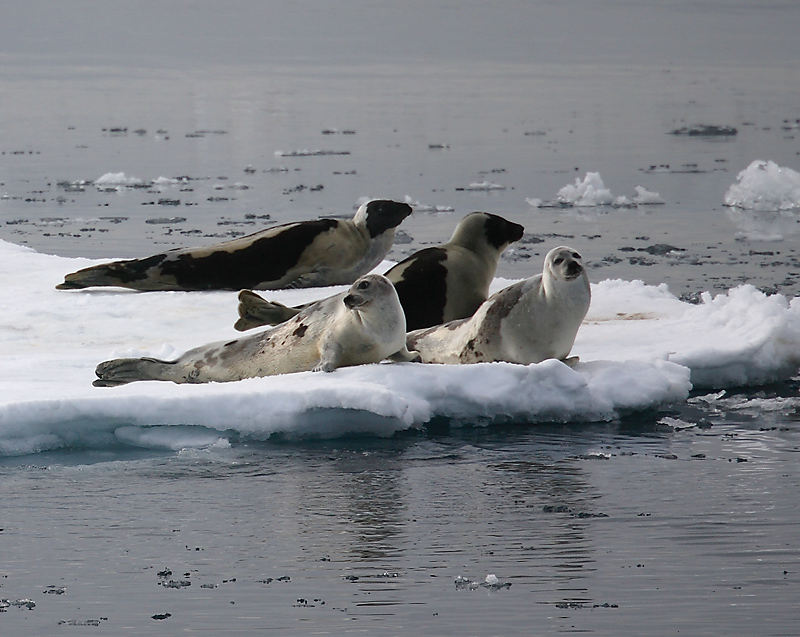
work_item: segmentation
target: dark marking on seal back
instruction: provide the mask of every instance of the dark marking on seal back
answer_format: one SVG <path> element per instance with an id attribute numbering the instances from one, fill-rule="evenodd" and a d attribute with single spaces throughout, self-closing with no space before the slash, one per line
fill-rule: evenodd
<path id="1" fill-rule="evenodd" d="M 388 200 L 373 200 L 367 204 L 366 215 L 366 226 L 371 239 L 379 235 L 383 234 L 386 230 L 397 227 L 412 211 L 411 207 L 407 204 Z"/>
<path id="2" fill-rule="evenodd" d="M 293 332 L 293 336 L 297 337 L 298 339 L 303 337 L 306 332 L 308 328 L 308 326 L 306 325 L 301 323 Z"/>
<path id="3" fill-rule="evenodd" d="M 106 274 L 118 280 L 123 283 L 130 283 L 148 278 L 148 271 L 152 268 L 160 266 L 164 260 L 170 256 L 168 252 L 145 258 L 113 262 L 105 266 Z M 99 265 L 98 270 L 104 267 Z"/>
<path id="4" fill-rule="evenodd" d="M 500 216 L 489 213 L 485 213 L 487 217 L 485 224 L 485 230 L 487 241 L 493 246 L 498 249 L 509 243 L 512 243 L 522 238 L 525 228 L 521 225 L 507 220 Z"/>
<path id="5" fill-rule="evenodd" d="M 414 254 L 410 259 L 411 263 L 402 273 L 402 280 L 393 282 L 406 317 L 406 330 L 411 331 L 441 324 L 447 299 L 447 284 L 446 279 L 448 272 L 444 264 L 447 258 L 447 252 L 439 247 L 431 247 Z"/>
<path id="6" fill-rule="evenodd" d="M 523 295 L 526 281 L 521 281 L 504 289 L 498 293 L 488 310 L 484 320 L 494 327 L 496 325 L 498 329 L 501 321 L 508 316 Z"/>
<path id="7" fill-rule="evenodd" d="M 161 266 L 162 274 L 175 277 L 176 281 L 182 288 L 198 290 L 219 289 L 238 290 L 244 288 L 253 288 L 265 281 L 278 281 L 298 262 L 303 252 L 319 235 L 335 228 L 340 223 L 332 218 L 298 223 L 288 227 L 276 235 L 255 239 L 249 246 L 233 251 L 217 250 L 204 257 L 197 258 L 187 254 L 181 254 L 175 259 L 165 261 Z"/>

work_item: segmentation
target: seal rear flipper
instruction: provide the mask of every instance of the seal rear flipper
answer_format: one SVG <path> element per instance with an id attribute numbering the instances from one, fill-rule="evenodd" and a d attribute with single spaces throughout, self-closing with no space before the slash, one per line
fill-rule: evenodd
<path id="1" fill-rule="evenodd" d="M 120 275 L 119 268 L 112 268 L 117 264 L 103 264 L 84 269 L 65 275 L 64 282 L 55 287 L 60 290 L 81 289 L 91 287 L 101 287 L 114 286 L 129 287 Z"/>
<path id="2" fill-rule="evenodd" d="M 92 384 L 98 387 L 108 387 L 121 385 L 136 381 L 149 380 L 171 380 L 179 382 L 173 378 L 172 367 L 176 363 L 150 358 L 123 358 L 102 362 L 96 368 L 95 372 L 98 378 Z"/>
<path id="3" fill-rule="evenodd" d="M 250 290 L 241 290 L 239 296 L 238 313 L 240 317 L 234 326 L 237 331 L 244 331 L 266 325 L 276 325 L 284 322 L 298 314 L 304 307 L 291 308 L 277 302 L 268 301 Z"/>
<path id="4" fill-rule="evenodd" d="M 96 265 L 67 274 L 63 283 L 57 285 L 56 289 L 62 290 L 81 289 L 89 287 L 121 287 L 140 290 L 164 290 L 179 289 L 167 282 L 156 280 L 151 276 L 151 269 L 161 264 L 168 255 L 160 254 L 148 258 L 117 261 Z"/>

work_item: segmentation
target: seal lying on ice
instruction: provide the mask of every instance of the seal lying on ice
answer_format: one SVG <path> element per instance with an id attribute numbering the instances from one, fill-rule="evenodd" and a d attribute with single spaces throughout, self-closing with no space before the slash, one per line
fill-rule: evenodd
<path id="1" fill-rule="evenodd" d="M 589 280 L 579 254 L 571 248 L 562 246 L 551 250 L 546 256 L 542 273 L 514 284 L 496 293 L 480 306 L 471 318 L 450 322 L 436 327 L 410 332 L 407 337 L 407 347 L 417 350 L 425 363 L 457 364 L 502 361 L 523 364 L 537 363 L 550 358 L 567 360 L 580 325 L 588 310 L 591 296 Z"/>
<path id="2" fill-rule="evenodd" d="M 126 358 L 107 361 L 97 365 L 94 386 L 114 386 L 140 380 L 164 380 L 179 383 L 225 382 L 257 377 L 312 370 L 331 371 L 339 367 L 379 362 L 386 358 L 399 361 L 419 361 L 419 356 L 407 350 L 405 343 L 405 319 L 395 289 L 387 279 L 380 275 L 371 274 L 359 278 L 348 291 L 314 303 L 280 326 L 233 341 L 214 343 L 190 350 L 172 362 L 149 358 Z"/>
<path id="3" fill-rule="evenodd" d="M 482 212 L 474 212 L 465 216 L 458 224 L 448 243 L 418 251 L 390 269 L 385 275 L 394 284 L 406 315 L 407 329 L 412 330 L 434 326 L 451 320 L 469 317 L 485 301 L 501 255 L 507 246 L 523 237 L 524 227 L 497 215 Z M 239 294 L 239 319 L 235 325 L 236 330 L 243 331 L 259 326 L 279 324 L 297 314 L 303 307 L 288 307 L 279 303 L 268 301 L 247 289 Z"/>
<path id="4" fill-rule="evenodd" d="M 359 207 L 352 220 L 324 219 L 296 222 L 269 228 L 244 237 L 203 247 L 175 249 L 146 258 L 111 262 L 90 267 L 66 275 L 64 282 L 55 287 L 64 290 L 100 286 L 115 286 L 145 291 L 168 290 L 210 290 L 271 289 L 348 285 L 380 263 L 393 245 L 396 227 L 413 211 L 408 204 L 385 200 L 373 200 Z"/>

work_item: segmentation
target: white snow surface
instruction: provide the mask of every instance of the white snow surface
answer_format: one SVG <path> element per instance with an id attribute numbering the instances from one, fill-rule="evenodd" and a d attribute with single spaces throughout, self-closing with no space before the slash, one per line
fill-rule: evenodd
<path id="1" fill-rule="evenodd" d="M 574 368 L 553 360 L 528 366 L 500 363 L 455 366 L 386 363 L 339 369 L 330 374 L 310 372 L 218 384 L 186 385 L 152 381 L 111 388 L 93 388 L 94 369 L 98 362 L 118 356 L 174 357 L 193 346 L 242 336 L 233 329 L 237 302 L 236 292 L 136 292 L 118 289 L 55 291 L 64 274 L 100 261 L 46 255 L 10 243 L 0 242 L 2 318 L 0 322 L 0 455 L 19 455 L 66 447 L 117 444 L 172 449 L 226 445 L 232 440 L 263 440 L 274 434 L 331 438 L 347 434 L 387 435 L 443 417 L 458 423 L 565 421 L 604 421 L 623 412 L 686 400 L 692 387 L 718 388 L 735 385 L 756 385 L 793 376 L 800 366 L 800 301 L 762 294 L 751 286 L 739 286 L 715 297 L 705 294 L 700 305 L 687 304 L 672 296 L 665 285 L 654 287 L 635 281 L 607 280 L 592 285 L 593 303 L 571 353 L 581 358 Z M 339 287 L 271 292 L 270 297 L 287 304 L 304 302 L 343 290 Z M 497 278 L 493 291 L 511 282 Z M 376 270 L 383 271 L 391 265 L 386 261 Z"/>
<path id="2" fill-rule="evenodd" d="M 771 161 L 756 160 L 738 174 L 735 183 L 731 185 L 725 195 L 724 201 L 725 205 L 748 210 L 767 211 L 781 211 L 800 210 L 800 173 L 787 167 L 782 167 Z"/>

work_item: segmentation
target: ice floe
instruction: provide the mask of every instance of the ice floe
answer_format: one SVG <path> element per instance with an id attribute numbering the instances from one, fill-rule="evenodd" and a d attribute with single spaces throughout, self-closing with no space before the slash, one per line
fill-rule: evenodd
<path id="1" fill-rule="evenodd" d="M 193 346 L 239 336 L 233 328 L 237 304 L 235 292 L 175 292 L 141 293 L 112 289 L 63 292 L 53 289 L 66 273 L 98 261 L 45 255 L 10 243 L 0 242 L 2 318 L 0 324 L 0 455 L 16 455 L 73 446 L 127 445 L 171 449 L 226 446 L 235 440 L 264 440 L 273 435 L 334 437 L 354 433 L 382 435 L 421 426 L 437 417 L 467 423 L 609 420 L 624 412 L 687 400 L 692 387 L 712 389 L 738 385 L 756 385 L 793 376 L 800 365 L 800 300 L 762 293 L 746 284 L 715 296 L 704 294 L 697 306 L 679 300 L 664 286 L 649 286 L 637 281 L 607 280 L 594 283 L 592 305 L 571 352 L 581 359 L 573 368 L 554 360 L 528 366 L 500 363 L 457 366 L 385 363 L 337 370 L 329 374 L 312 372 L 208 385 L 177 385 L 166 382 L 140 382 L 117 388 L 93 388 L 94 368 L 99 361 L 118 356 L 152 356 L 169 359 Z M 287 304 L 306 302 L 344 288 L 276 291 L 270 297 Z M 510 283 L 497 279 L 493 291 Z"/>

